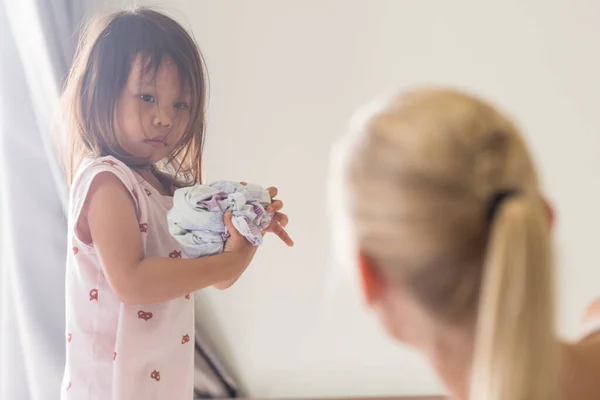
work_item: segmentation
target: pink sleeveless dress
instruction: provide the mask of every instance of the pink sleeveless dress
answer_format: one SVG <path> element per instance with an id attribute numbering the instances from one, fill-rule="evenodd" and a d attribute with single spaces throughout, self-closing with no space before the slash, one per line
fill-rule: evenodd
<path id="1" fill-rule="evenodd" d="M 145 256 L 182 258 L 181 248 L 168 232 L 167 213 L 172 206 L 172 197 L 163 196 L 123 163 L 112 157 L 85 159 L 75 177 L 70 193 L 69 226 L 69 251 L 66 273 L 66 330 L 67 352 L 61 399 L 84 400 L 113 400 L 150 399 L 189 400 L 193 397 L 194 317 L 194 303 L 193 294 L 162 303 L 133 305 L 122 303 L 111 289 L 93 245 L 82 241 L 76 227 L 92 181 L 100 173 L 108 172 L 117 176 L 133 196 Z"/>

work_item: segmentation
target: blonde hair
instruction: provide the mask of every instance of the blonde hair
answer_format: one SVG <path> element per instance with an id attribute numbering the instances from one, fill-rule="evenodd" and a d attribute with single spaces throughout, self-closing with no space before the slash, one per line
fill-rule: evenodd
<path id="1" fill-rule="evenodd" d="M 555 334 L 553 262 L 548 213 L 541 195 L 535 170 L 523 140 L 513 123 L 490 105 L 468 94 L 448 89 L 420 89 L 389 99 L 366 115 L 355 127 L 343 170 L 343 179 L 349 198 L 349 212 L 357 245 L 387 277 L 403 283 L 433 317 L 454 326 L 476 322 L 475 349 L 471 380 L 471 400 L 551 400 L 557 398 L 559 347 Z M 492 213 L 488 215 L 495 195 L 509 193 Z"/>

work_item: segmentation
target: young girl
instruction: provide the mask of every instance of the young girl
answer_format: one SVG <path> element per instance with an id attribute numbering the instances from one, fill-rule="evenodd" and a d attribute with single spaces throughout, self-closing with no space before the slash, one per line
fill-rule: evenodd
<path id="1" fill-rule="evenodd" d="M 222 254 L 198 259 L 183 259 L 181 249 L 168 232 L 167 215 L 175 188 L 200 183 L 205 122 L 205 72 L 199 50 L 190 35 L 174 20 L 149 8 L 114 13 L 89 27 L 83 36 L 64 91 L 64 102 L 70 138 L 70 152 L 68 170 L 71 187 L 69 216 L 70 244 L 66 278 L 67 357 L 62 398 L 79 400 L 192 399 L 193 384 L 194 291 L 210 286 L 225 289 L 235 282 L 251 261 L 256 249 L 233 228 L 230 214 L 225 217 L 231 235 Z M 275 233 L 290 246 L 292 241 L 283 229 L 288 218 L 279 212 L 283 203 L 274 200 L 267 210 L 274 213 L 273 221 L 267 230 Z M 271 198 L 278 190 L 270 187 Z"/>
<path id="2" fill-rule="evenodd" d="M 424 89 L 391 98 L 372 109 L 357 123 L 342 152 L 340 184 L 347 188 L 348 207 L 347 213 L 357 247 L 359 272 L 365 298 L 392 337 L 423 352 L 455 400 L 600 400 L 600 323 L 592 324 L 600 313 L 591 306 L 587 321 L 591 324 L 580 341 L 573 344 L 562 343 L 555 335 L 554 280 L 551 237 L 552 212 L 541 192 L 534 166 L 519 132 L 513 123 L 490 105 L 470 95 L 447 89 Z"/>

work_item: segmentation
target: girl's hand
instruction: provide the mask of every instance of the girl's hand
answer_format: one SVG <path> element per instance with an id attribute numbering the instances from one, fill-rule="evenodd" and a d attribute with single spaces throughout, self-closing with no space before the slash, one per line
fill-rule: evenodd
<path id="1" fill-rule="evenodd" d="M 274 213 L 272 220 L 269 226 L 262 232 L 263 236 L 268 232 L 271 232 L 275 234 L 285 243 L 290 247 L 294 245 L 294 242 L 284 228 L 286 227 L 289 221 L 288 217 L 286 214 L 279 212 L 283 207 L 283 202 L 279 200 L 274 199 L 278 193 L 278 189 L 275 187 L 270 187 L 266 189 L 269 192 L 272 202 L 267 208 L 267 212 Z M 247 182 L 241 182 L 242 185 L 247 185 Z"/>
<path id="2" fill-rule="evenodd" d="M 234 278 L 214 284 L 213 287 L 220 290 L 225 290 L 232 286 L 239 278 L 249 265 L 253 258 L 257 250 L 257 246 L 253 246 L 245 237 L 241 235 L 233 225 L 231 211 L 224 214 L 224 221 L 230 235 L 229 239 L 226 241 L 223 253 L 227 253 L 234 257 L 234 266 L 237 272 L 235 274 Z"/>
<path id="3" fill-rule="evenodd" d="M 288 217 L 286 214 L 279 212 L 283 207 L 283 201 L 273 199 L 278 195 L 278 189 L 274 187 L 270 187 L 266 189 L 269 191 L 272 201 L 272 203 L 267 207 L 267 211 L 274 213 L 272 220 L 270 224 L 262 233 L 271 232 L 275 234 L 285 243 L 290 247 L 294 245 L 293 241 L 289 235 L 284 229 L 287 225 L 289 221 Z"/>
<path id="4" fill-rule="evenodd" d="M 239 232 L 234 226 L 232 222 L 232 213 L 227 211 L 224 215 L 224 221 L 230 235 L 225 244 L 223 252 L 226 253 L 231 253 L 236 256 L 236 260 L 240 265 L 240 272 L 243 272 L 250 263 L 256 253 L 257 247 L 253 245 L 242 235 Z"/>

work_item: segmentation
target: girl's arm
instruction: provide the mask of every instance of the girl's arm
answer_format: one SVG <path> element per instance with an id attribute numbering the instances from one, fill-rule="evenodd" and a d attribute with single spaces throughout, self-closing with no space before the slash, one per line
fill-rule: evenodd
<path id="1" fill-rule="evenodd" d="M 230 250 L 219 255 L 195 259 L 143 258 L 142 243 L 133 199 L 127 189 L 116 176 L 110 173 L 101 173 L 94 180 L 87 197 L 84 215 L 87 219 L 90 236 L 111 287 L 122 302 L 136 304 L 146 304 L 166 301 L 221 282 L 235 279 L 243 272 L 250 262 L 256 249 L 234 229 L 230 229 L 234 245 Z M 231 219 L 227 218 L 226 223 L 231 224 Z"/>
<path id="2" fill-rule="evenodd" d="M 225 280 L 211 286 L 219 290 L 225 290 L 229 288 L 235 284 L 240 277 L 241 277 L 242 273 L 240 273 L 231 279 Z"/>

